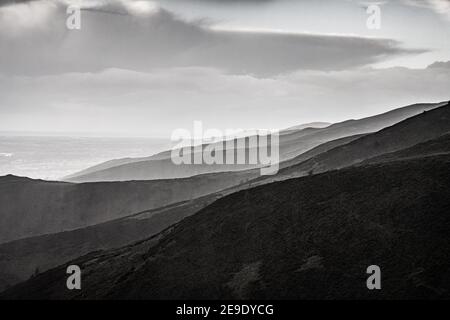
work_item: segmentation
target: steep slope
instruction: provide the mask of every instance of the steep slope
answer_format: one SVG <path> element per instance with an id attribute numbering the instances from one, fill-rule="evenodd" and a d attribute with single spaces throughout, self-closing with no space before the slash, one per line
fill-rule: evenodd
<path id="1" fill-rule="evenodd" d="M 228 194 L 238 190 L 248 188 L 251 180 L 260 176 L 259 169 L 244 171 L 213 173 L 182 179 L 164 180 L 74 184 L 59 182 L 42 181 L 16 177 L 12 176 L 0 177 L 0 203 L 2 210 L 0 217 L 0 243 L 27 237 L 84 227 L 126 216 L 138 212 L 152 209 L 218 192 Z M 342 144 L 354 140 L 358 136 L 354 136 L 331 141 L 315 148 L 296 158 L 280 166 L 291 165 Z"/>
<path id="2" fill-rule="evenodd" d="M 27 238 L 3 244 L 0 244 L 0 290 L 27 279 L 37 271 L 41 272 L 57 266 L 91 251 L 119 247 L 148 237 L 160 231 L 203 208 L 215 200 L 225 195 L 250 187 L 247 182 L 194 200 L 177 203 L 148 211 L 137 215 L 133 215 L 80 229 Z M 319 146 L 292 160 L 282 165 L 291 165 L 342 144 L 347 143 L 359 137 L 359 135 L 331 141 Z M 219 180 L 226 179 L 233 182 L 232 176 L 240 175 L 238 181 L 246 181 L 259 175 L 258 170 L 244 172 L 227 172 L 216 174 L 215 178 Z"/>
<path id="3" fill-rule="evenodd" d="M 338 146 L 311 158 L 296 165 L 281 169 L 277 176 L 273 177 L 262 177 L 258 179 L 264 183 L 295 177 L 318 173 L 350 166 L 376 156 L 407 148 L 419 143 L 436 138 L 450 132 L 450 106 L 449 104 L 417 115 L 374 133 L 365 135 L 346 144 Z"/>
<path id="4" fill-rule="evenodd" d="M 13 285 L 26 280 L 36 274 L 57 266 L 90 252 L 121 247 L 134 242 L 145 239 L 164 230 L 169 226 L 198 211 L 216 200 L 220 195 L 211 195 L 147 211 L 137 214 L 80 229 L 22 239 L 6 243 L 0 245 L 0 292 Z"/>
<path id="5" fill-rule="evenodd" d="M 420 143 L 408 148 L 374 157 L 363 162 L 360 164 L 363 165 L 373 163 L 389 162 L 420 157 L 437 155 L 441 155 L 445 154 L 450 153 L 450 134 L 446 134 L 442 136 L 435 139 Z"/>
<path id="6" fill-rule="evenodd" d="M 151 239 L 119 249 L 89 254 L 69 263 L 79 265 L 83 271 L 83 290 L 79 292 L 66 290 L 65 265 L 44 273 L 5 292 L 0 298 L 56 298 L 60 299 L 119 298 L 180 299 L 187 298 L 210 299 L 221 298 L 324 299 L 385 299 L 450 298 L 450 214 L 450 156 L 446 155 L 356 167 L 271 184 L 236 193 L 223 198 Z M 366 268 L 374 263 L 382 269 L 382 290 L 369 291 L 366 287 Z"/>
<path id="7" fill-rule="evenodd" d="M 215 199 L 253 186 L 261 181 L 254 183 L 251 179 L 259 176 L 259 169 L 239 172 L 229 172 L 200 176 L 187 179 L 174 180 L 173 183 L 181 188 L 199 185 L 204 178 L 207 184 L 211 180 L 224 182 L 215 189 L 215 183 L 211 191 L 211 196 L 189 202 L 185 204 L 178 204 L 161 209 L 161 213 L 154 220 L 152 215 L 142 220 L 146 223 L 137 223 L 135 218 L 120 219 L 88 228 L 27 239 L 0 246 L 0 255 L 3 259 L 0 275 L 0 287 L 12 284 L 25 279 L 37 268 L 42 271 L 93 250 L 114 248 L 130 242 L 139 240 L 161 230 L 185 217 L 194 213 L 210 203 L 203 199 Z M 414 122 L 401 123 L 389 128 L 389 139 L 393 139 L 397 148 L 417 142 L 446 131 L 446 114 L 435 110 L 431 113 L 426 113 L 415 118 Z M 285 174 L 286 170 L 294 171 L 304 167 L 304 162 L 311 158 L 316 159 L 320 157 L 329 161 L 333 159 L 334 153 L 332 149 L 357 140 L 362 137 L 375 137 L 376 142 L 380 133 L 365 135 L 357 135 L 334 140 L 323 144 L 295 158 L 281 163 L 281 173 L 279 179 L 285 179 L 291 176 Z M 362 163 L 394 161 L 399 159 L 431 155 L 442 154 L 448 152 L 448 135 L 440 138 L 420 144 L 411 148 L 373 158 Z M 31 192 L 23 193 L 24 197 L 17 197 L 15 202 L 19 207 L 24 203 L 23 209 L 32 213 L 40 214 L 40 207 L 29 201 L 29 194 L 39 195 L 38 188 Z M 32 183 L 37 181 L 9 176 L 0 179 L 5 185 L 4 189 L 17 195 L 14 188 L 9 188 L 8 184 L 18 181 Z M 126 216 L 134 211 L 129 210 L 116 215 L 114 207 L 111 217 L 107 217 L 104 221 Z M 411 140 L 410 126 L 421 128 L 418 132 L 425 132 L 425 138 L 423 134 L 418 134 Z M 57 212 L 61 209 L 58 202 L 54 202 L 48 202 L 51 211 Z M 64 183 L 38 181 L 58 186 L 54 190 L 71 185 Z M 160 205 L 164 205 L 178 199 L 176 195 L 168 201 L 163 200 Z M 362 152 L 363 156 L 369 159 L 373 154 L 369 152 Z M 187 199 L 195 198 L 198 194 L 194 191 Z M 97 204 L 96 195 L 88 205 Z M 112 237 L 116 230 L 121 230 L 120 236 Z M 186 199 L 186 194 L 181 191 L 180 200 Z M 98 209 L 99 213 L 102 219 L 105 209 Z M 436 122 L 436 127 L 429 130 L 428 126 Z M 70 194 L 69 199 L 79 194 L 75 192 Z M 304 175 L 308 170 L 304 169 L 299 175 Z M 89 226 L 98 222 L 87 222 Z M 157 198 L 159 193 L 165 189 L 156 191 Z M 46 232 L 38 231 L 34 234 L 41 234 Z M 219 193 L 213 193 L 218 190 L 223 190 Z M 72 225 L 67 229 L 75 229 Z M 271 182 L 265 179 L 263 183 Z M 7 191 L 3 195 L 9 196 Z M 384 149 L 376 151 L 381 153 Z M 393 146 L 389 143 L 388 148 Z M 160 181 L 164 186 L 164 181 Z M 330 166 L 327 170 L 334 167 Z"/>
<path id="8" fill-rule="evenodd" d="M 46 233 L 85 227 L 111 220 L 112 224 L 104 224 L 83 230 L 76 230 L 43 237 L 35 237 L 18 241 L 14 245 L 0 246 L 0 253 L 5 257 L 0 278 L 6 285 L 22 280 L 37 268 L 41 271 L 93 250 L 111 248 L 141 239 L 161 230 L 187 216 L 194 213 L 194 210 L 187 210 L 182 214 L 171 208 L 163 210 L 167 213 L 163 219 L 156 220 L 156 225 L 144 224 L 138 228 L 127 219 L 113 220 L 119 217 L 123 217 L 141 210 L 154 208 L 178 201 L 192 198 L 211 193 L 211 198 L 216 198 L 260 184 L 270 183 L 270 180 L 252 179 L 259 176 L 259 169 L 239 172 L 226 172 L 170 181 L 157 181 L 154 185 L 149 182 L 133 182 L 134 188 L 119 188 L 120 183 L 109 183 L 105 186 L 113 186 L 113 193 L 107 192 L 103 198 L 97 195 L 102 192 L 102 184 L 97 184 L 99 190 L 87 198 L 79 195 L 92 193 L 91 183 L 77 186 L 63 183 L 38 181 L 10 176 L 1 178 L 4 184 L 3 199 L 8 199 L 13 195 L 16 199 L 8 204 L 16 209 L 6 213 L 17 218 L 16 212 L 35 217 L 39 223 L 19 218 L 29 222 L 18 227 L 13 219 L 3 223 L 4 236 L 11 232 L 7 241 L 30 235 L 38 235 Z M 285 171 L 300 175 L 309 172 L 305 163 L 310 164 L 307 159 L 313 159 L 312 163 L 316 164 L 317 157 L 332 162 L 335 152 L 327 152 L 337 147 L 356 141 L 365 135 L 356 135 L 327 142 L 295 158 L 282 163 L 280 176 L 275 179 L 283 180 L 293 175 Z M 401 123 L 389 129 L 389 137 L 395 139 L 397 147 L 407 145 L 425 139 L 422 134 L 412 140 L 404 129 L 416 125 L 418 121 L 423 123 L 418 125 L 427 134 L 437 135 L 443 127 L 439 124 L 442 118 L 435 116 L 436 110 L 431 113 L 425 113 L 407 125 Z M 443 138 L 432 143 L 425 143 L 405 152 L 415 156 L 445 153 L 447 139 Z M 150 188 L 155 187 L 157 191 L 150 191 L 152 196 L 136 205 L 135 197 L 138 184 L 146 185 Z M 66 214 L 77 217 L 78 212 L 87 212 L 89 216 L 86 221 L 67 221 Z M 36 183 L 35 187 L 25 192 L 20 184 L 17 188 L 12 187 L 18 180 L 26 185 Z M 77 213 L 60 205 L 65 201 L 76 203 L 72 207 L 80 209 Z M 110 232 L 119 229 L 124 231 L 114 242 Z M 389 161 L 404 157 L 404 155 L 395 153 L 387 155 Z M 198 211 L 209 202 L 199 199 L 195 207 Z M 422 124 L 429 124 L 436 120 L 436 130 L 430 130 Z M 30 199 L 31 194 L 35 198 L 43 200 L 41 205 Z M 24 248 L 29 247 L 33 252 L 26 250 L 15 251 L 11 248 Z M 404 136 L 395 133 L 398 127 L 403 129 Z M 125 196 L 115 197 L 114 192 L 124 192 Z M 366 151 L 363 156 L 369 159 L 372 154 Z M 172 194 L 167 198 L 160 198 L 161 194 Z M 195 187 L 199 185 L 205 186 L 200 191 Z M 79 190 L 75 193 L 69 190 L 74 187 Z M 59 197 L 49 197 L 49 194 L 59 194 Z M 114 201 L 107 200 L 112 193 Z M 53 186 L 52 191 L 46 190 L 49 186 Z M 352 153 L 346 154 L 351 159 Z M 303 167 L 303 171 L 295 171 Z M 38 258 L 46 256 L 45 260 Z M 18 263 L 23 267 L 17 268 Z M 14 228 L 7 227 L 14 224 Z M 45 217 L 39 217 L 44 213 Z"/>
<path id="9" fill-rule="evenodd" d="M 280 167 L 281 169 L 290 167 L 301 163 L 314 157 L 327 151 L 335 148 L 339 146 L 345 145 L 367 134 L 358 134 L 337 139 L 326 142 L 291 159 L 280 163 Z"/>
<path id="10" fill-rule="evenodd" d="M 397 109 L 378 115 L 357 120 L 350 120 L 328 126 L 324 128 L 307 128 L 299 130 L 281 132 L 279 139 L 280 141 L 280 161 L 289 160 L 323 143 L 348 136 L 373 132 L 396 123 L 426 110 L 430 110 L 446 103 L 435 103 L 433 104 L 417 104 Z M 104 165 L 100 165 L 101 170 L 94 171 L 92 168 L 79 174 L 74 174 L 65 180 L 72 182 L 85 182 L 108 181 L 145 180 L 185 177 L 212 172 L 234 171 L 254 168 L 256 166 L 246 165 L 208 165 L 204 164 L 188 165 L 174 165 L 168 156 L 170 152 L 165 152 L 163 157 L 155 158 L 139 161 L 130 160 L 131 163 L 122 160 L 118 166 L 111 166 L 111 163 Z M 246 150 L 254 148 L 247 143 Z"/>
<path id="11" fill-rule="evenodd" d="M 10 176 L 0 177 L 0 243 L 27 237 L 70 230 L 84 227 L 127 216 L 134 213 L 164 206 L 169 204 L 192 199 L 224 189 L 244 182 L 247 177 L 237 173 L 218 178 L 213 174 L 173 180 L 141 181 L 115 182 L 76 184 L 35 180 Z"/>

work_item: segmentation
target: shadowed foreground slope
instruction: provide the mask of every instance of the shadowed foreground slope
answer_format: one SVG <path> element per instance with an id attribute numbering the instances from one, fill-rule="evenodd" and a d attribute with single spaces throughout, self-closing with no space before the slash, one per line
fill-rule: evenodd
<path id="1" fill-rule="evenodd" d="M 192 200 L 178 203 L 88 227 L 69 231 L 27 238 L 0 244 L 0 292 L 13 285 L 27 280 L 37 273 L 43 272 L 93 251 L 117 248 L 145 239 L 162 231 L 169 226 L 198 211 L 214 201 L 220 195 L 214 194 Z"/>
<path id="2" fill-rule="evenodd" d="M 73 261 L 83 269 L 82 291 L 69 291 L 65 289 L 66 275 L 64 266 L 46 272 L 5 292 L 1 298 L 101 298 L 127 299 L 228 298 L 320 298 L 324 299 L 347 298 L 450 298 L 450 156 L 444 155 L 411 160 L 355 167 L 271 184 L 239 192 L 223 198 L 164 232 L 148 240 L 120 249 L 93 253 Z M 366 267 L 373 264 L 380 265 L 382 272 L 382 291 L 369 291 L 366 287 Z"/>

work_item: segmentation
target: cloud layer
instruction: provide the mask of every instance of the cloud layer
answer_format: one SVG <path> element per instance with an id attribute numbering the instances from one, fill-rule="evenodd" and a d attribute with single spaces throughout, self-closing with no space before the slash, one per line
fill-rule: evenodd
<path id="1" fill-rule="evenodd" d="M 332 122 L 375 114 L 412 103 L 449 100 L 448 87 L 450 81 L 449 62 L 416 70 L 401 68 L 394 68 L 378 70 L 364 68 L 344 71 L 302 71 L 269 79 L 242 75 L 225 74 L 215 69 L 199 67 L 165 69 L 148 73 L 117 69 L 110 69 L 97 73 L 76 73 L 35 77 L 15 76 L 0 76 L 0 95 L 2 99 L 2 114 L 0 126 L 4 130 L 49 130 L 58 131 L 119 132 L 129 135 L 165 134 L 169 138 L 171 130 L 181 127 L 190 129 L 194 120 L 202 120 L 208 128 L 280 128 L 316 120 Z"/>
<path id="2" fill-rule="evenodd" d="M 66 14 L 64 5 L 57 1 L 46 1 L 42 0 L 0 8 L 0 67 L 3 72 L 11 74 L 45 74 L 71 72 L 97 71 L 108 68 L 118 68 L 145 71 L 165 67 L 183 67 L 198 66 L 216 68 L 230 73 L 263 76 L 271 76 L 301 69 L 324 70 L 340 70 L 367 65 L 393 56 L 422 52 L 418 50 L 405 49 L 399 42 L 387 39 L 366 38 L 353 36 L 338 36 L 260 32 L 237 32 L 213 30 L 201 22 L 187 22 L 160 8 L 148 11 L 143 4 L 149 2 L 111 1 L 86 2 L 91 7 L 82 11 L 81 30 L 68 30 L 65 26 Z"/>
<path id="3" fill-rule="evenodd" d="M 402 43 L 388 39 L 321 34 L 229 31 L 212 29 L 206 21 L 187 21 L 149 1 L 111 0 L 82 0 L 83 5 L 81 30 L 67 30 L 66 25 L 66 5 L 64 0 L 36 0 L 0 7 L 0 130 L 39 131 L 65 131 L 112 132 L 129 135 L 170 135 L 171 130 L 181 127 L 190 128 L 194 120 L 202 120 L 208 128 L 281 128 L 312 121 L 325 121 L 332 122 L 374 114 L 411 103 L 448 100 L 448 85 L 450 81 L 449 62 L 435 63 L 424 69 L 391 68 L 378 70 L 370 67 L 372 63 L 403 55 L 419 53 L 423 50 L 404 48 Z"/>
<path id="4" fill-rule="evenodd" d="M 403 0 L 406 4 L 414 6 L 427 8 L 432 10 L 437 13 L 444 16 L 448 19 L 450 20 L 450 0 Z"/>

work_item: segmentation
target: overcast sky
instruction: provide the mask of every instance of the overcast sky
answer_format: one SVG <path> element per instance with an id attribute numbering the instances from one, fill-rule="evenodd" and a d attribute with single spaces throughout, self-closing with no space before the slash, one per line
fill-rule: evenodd
<path id="1" fill-rule="evenodd" d="M 7 1 L 0 4 L 0 131 L 86 132 L 97 135 L 139 135 L 168 137 L 175 128 L 192 128 L 193 120 L 201 120 L 207 128 L 281 128 L 312 121 L 333 122 L 375 114 L 415 102 L 433 102 L 450 99 L 450 0 L 391 0 L 379 1 L 381 12 L 381 30 L 371 30 L 366 27 L 368 1 L 332 0 L 164 0 L 157 1 L 107 0 L 76 1 L 60 0 Z M 81 30 L 67 30 L 66 25 L 66 7 L 73 2 L 82 5 Z"/>

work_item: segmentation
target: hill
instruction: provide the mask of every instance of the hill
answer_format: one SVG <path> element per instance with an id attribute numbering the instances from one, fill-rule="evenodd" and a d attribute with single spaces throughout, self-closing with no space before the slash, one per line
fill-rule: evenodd
<path id="1" fill-rule="evenodd" d="M 213 174 L 173 180 L 141 181 L 111 182 L 77 184 L 36 180 L 11 176 L 0 177 L 0 243 L 16 240 L 22 238 L 77 229 L 127 216 L 136 213 L 203 196 L 242 183 L 247 177 L 237 173 L 218 178 Z"/>
<path id="2" fill-rule="evenodd" d="M 205 164 L 187 165 L 174 165 L 170 158 L 170 152 L 167 151 L 149 158 L 117 160 L 99 165 L 68 177 L 64 180 L 77 183 L 85 182 L 140 180 L 148 180 L 186 177 L 213 172 L 235 171 L 253 169 L 256 165 L 209 165 Z M 446 103 L 416 104 L 394 110 L 378 115 L 357 120 L 349 120 L 322 128 L 305 128 L 298 130 L 290 130 L 282 131 L 279 138 L 280 148 L 280 161 L 285 161 L 293 158 L 319 145 L 329 141 L 349 136 L 373 132 L 392 125 L 409 117 L 445 104 Z M 246 147 L 247 152 L 254 147 L 247 142 Z"/>
<path id="3" fill-rule="evenodd" d="M 214 174 L 215 179 L 225 181 L 249 181 L 214 193 L 212 188 L 210 195 L 161 207 L 98 224 L 78 229 L 39 236 L 34 236 L 6 243 L 0 245 L 0 292 L 7 287 L 28 279 L 37 272 L 42 272 L 92 251 L 116 248 L 137 241 L 142 240 L 160 232 L 171 225 L 207 206 L 215 200 L 226 195 L 251 186 L 250 180 L 260 174 L 257 170 L 242 172 L 227 172 Z M 328 142 L 315 148 L 296 158 L 283 164 L 287 166 L 291 165 L 337 146 L 353 140 L 360 136 L 352 136 Z M 24 210 L 34 211 L 32 207 L 23 206 Z M 17 203 L 29 203 L 26 201 L 20 201 Z M 35 214 L 41 214 L 38 210 Z M 202 175 L 196 178 L 201 179 Z"/>
<path id="4" fill-rule="evenodd" d="M 275 177 L 262 177 L 257 179 L 263 182 L 281 180 L 288 178 L 303 176 L 351 166 L 382 154 L 393 152 L 413 146 L 416 144 L 437 138 L 450 132 L 450 105 L 448 104 L 419 114 L 374 133 L 368 134 L 352 140 L 348 144 L 339 145 L 306 160 L 282 169 Z"/>
<path id="5" fill-rule="evenodd" d="M 450 298 L 450 282 L 447 274 L 450 267 L 450 197 L 450 156 L 445 155 L 355 167 L 275 183 L 239 192 L 220 199 L 194 215 L 148 240 L 115 250 L 93 253 L 70 262 L 79 265 L 83 271 L 83 290 L 79 292 L 65 290 L 65 265 L 44 273 L 5 292 L 0 298 L 105 299 L 225 299 L 229 298 L 276 299 L 385 299 Z M 373 264 L 380 265 L 382 272 L 382 291 L 369 291 L 366 287 L 366 268 Z"/>
<path id="6" fill-rule="evenodd" d="M 310 122 L 312 123 L 307 123 L 290 127 L 282 131 L 288 133 L 295 130 L 300 130 L 308 128 L 323 128 L 331 125 L 331 123 L 325 122 Z"/>
<path id="7" fill-rule="evenodd" d="M 134 214 L 143 211 L 165 206 L 219 192 L 217 195 L 231 193 L 251 186 L 250 181 L 260 176 L 258 169 L 244 171 L 212 173 L 181 179 L 146 181 L 130 181 L 74 184 L 70 183 L 45 181 L 12 176 L 0 177 L 0 203 L 3 209 L 0 219 L 0 243 L 52 233 L 57 233 L 90 226 Z M 335 140 L 319 146 L 283 165 L 288 166 L 330 149 L 335 146 L 343 144 L 356 138 L 356 136 Z M 175 222 L 167 220 L 168 225 Z"/>
<path id="8" fill-rule="evenodd" d="M 166 201 L 161 202 L 164 206 L 160 209 L 154 209 L 145 212 L 159 212 L 156 216 L 146 214 L 146 219 L 136 219 L 136 215 L 120 214 L 119 219 L 111 218 L 109 222 L 93 225 L 96 223 L 89 224 L 90 227 L 77 229 L 69 232 L 58 232 L 54 234 L 43 236 L 37 236 L 0 246 L 0 255 L 4 257 L 0 274 L 0 282 L 10 285 L 26 279 L 37 269 L 43 271 L 88 252 L 101 249 L 109 249 L 142 239 L 158 232 L 201 209 L 212 201 L 223 196 L 261 184 L 268 184 L 271 180 L 252 179 L 258 176 L 258 170 L 237 172 L 228 172 L 199 176 L 187 179 L 173 180 L 174 186 L 177 182 L 179 187 L 194 186 L 204 182 L 208 184 L 211 179 L 224 182 L 217 187 L 210 190 L 212 195 L 193 200 L 166 206 Z M 446 131 L 446 127 L 438 123 L 446 122 L 441 108 L 420 115 L 413 119 L 408 119 L 388 129 L 388 138 L 393 138 L 397 146 L 409 145 Z M 336 148 L 340 153 L 339 145 L 347 149 L 347 144 L 358 141 L 363 137 L 369 137 L 375 142 L 386 135 L 383 129 L 380 133 L 351 136 L 327 142 L 295 158 L 281 164 L 282 171 L 277 179 L 283 180 L 289 177 L 285 172 L 304 167 L 308 160 L 320 158 L 332 163 Z M 448 152 L 448 134 L 433 140 L 429 140 L 409 148 L 363 161 L 362 164 L 373 162 L 390 161 L 411 157 L 421 157 L 427 155 L 444 154 Z M 424 134 L 417 135 L 414 139 L 410 139 L 409 131 L 404 128 L 419 127 Z M 33 214 L 34 206 L 28 206 L 30 202 L 20 199 L 15 203 L 20 204 L 25 203 L 24 209 Z M 12 182 L 21 178 L 11 177 L 4 177 L 5 182 Z M 436 123 L 435 130 L 428 130 L 424 125 L 428 125 Z M 359 150 L 367 144 L 357 145 L 350 150 Z M 363 156 L 370 159 L 372 152 L 366 152 Z M 121 230 L 120 235 L 114 236 L 116 230 Z M 351 160 L 353 154 L 349 153 L 347 157 Z M 180 194 L 180 199 L 186 198 L 184 194 Z M 21 179 L 31 183 L 32 179 Z M 385 148 L 379 148 L 378 153 L 382 152 Z M 160 183 L 166 182 L 161 179 Z M 178 198 L 174 196 L 173 201 Z M 35 211 L 40 214 L 39 210 Z"/>
<path id="9" fill-rule="evenodd" d="M 400 160 L 407 159 L 411 159 L 419 157 L 429 156 L 436 155 L 441 155 L 445 154 L 450 153 L 450 134 L 446 134 L 435 139 L 429 140 L 425 142 L 420 143 L 408 148 L 374 157 L 365 161 L 361 163 L 362 165 L 372 163 L 390 162 Z"/>
<path id="10" fill-rule="evenodd" d="M 267 184 L 271 180 L 258 178 L 251 180 L 259 175 L 257 170 L 252 170 L 202 175 L 186 179 L 150 181 L 141 181 L 75 185 L 66 183 L 41 181 L 11 176 L 0 178 L 0 186 L 5 190 L 3 198 L 16 197 L 15 206 L 16 211 L 38 217 L 43 214 L 47 216 L 37 220 L 53 219 L 49 213 L 53 213 L 57 218 L 53 225 L 25 224 L 13 231 L 23 232 L 25 227 L 27 232 L 33 231 L 32 237 L 0 245 L 0 254 L 2 258 L 0 277 L 0 288 L 25 280 L 37 269 L 43 271 L 91 251 L 115 248 L 131 242 L 141 240 L 158 232 L 203 208 L 217 198 L 261 184 Z M 327 142 L 281 164 L 281 172 L 275 179 L 285 180 L 294 174 L 300 176 L 309 173 L 307 165 L 317 165 L 318 159 L 323 162 L 342 164 L 334 159 L 343 153 L 347 156 L 343 166 L 381 162 L 448 153 L 448 134 L 433 140 L 426 139 L 448 132 L 448 107 L 441 107 L 429 112 L 424 113 L 373 134 L 349 136 Z M 100 192 L 104 185 L 110 186 L 104 191 L 114 190 L 106 195 L 125 192 L 125 196 L 113 197 L 117 206 L 100 209 L 109 200 L 100 197 L 94 192 L 88 200 L 81 204 L 81 208 L 93 215 L 86 220 L 76 224 L 66 219 L 65 214 L 78 214 L 68 210 L 62 210 L 58 198 L 48 198 L 48 187 L 52 185 L 54 193 L 64 195 L 61 201 L 81 201 L 83 192 L 90 193 L 93 185 L 98 185 Z M 138 208 L 127 208 L 136 190 L 144 190 L 144 196 L 148 188 L 156 188 L 151 191 L 154 202 L 148 199 Z M 182 191 L 168 198 L 158 198 L 163 193 L 172 188 Z M 47 205 L 43 208 L 33 200 L 30 195 L 42 200 Z M 24 193 L 21 185 L 37 185 Z M 374 151 L 366 148 L 378 144 L 375 154 L 382 154 L 373 158 Z M 79 192 L 68 191 L 70 187 L 78 186 Z M 141 214 L 133 214 L 140 209 L 146 210 Z M 379 142 L 384 139 L 388 142 L 380 146 Z M 330 170 L 336 168 L 332 165 L 323 170 Z M 193 199 L 204 194 L 210 194 L 209 196 Z M 131 198 L 127 199 L 127 192 L 132 192 Z M 133 187 L 122 187 L 130 183 Z M 360 143 L 367 138 L 370 142 Z M 148 186 L 142 189 L 136 185 Z M 205 188 L 196 189 L 199 184 Z M 6 231 L 8 222 L 3 225 Z M 55 233 L 42 236 L 38 236 L 46 233 Z M 397 149 L 401 150 L 396 152 L 388 152 Z M 10 226 L 15 223 L 10 219 Z M 17 188 L 22 190 L 17 193 Z"/>
<path id="11" fill-rule="evenodd" d="M 186 201 L 147 211 L 87 227 L 68 231 L 31 237 L 6 243 L 0 245 L 0 292 L 13 285 L 28 279 L 37 273 L 43 272 L 90 252 L 121 247 L 131 243 L 145 239 L 162 231 L 169 226 L 178 222 L 184 218 L 197 212 L 218 198 L 219 194 L 214 194 L 192 200 Z"/>

